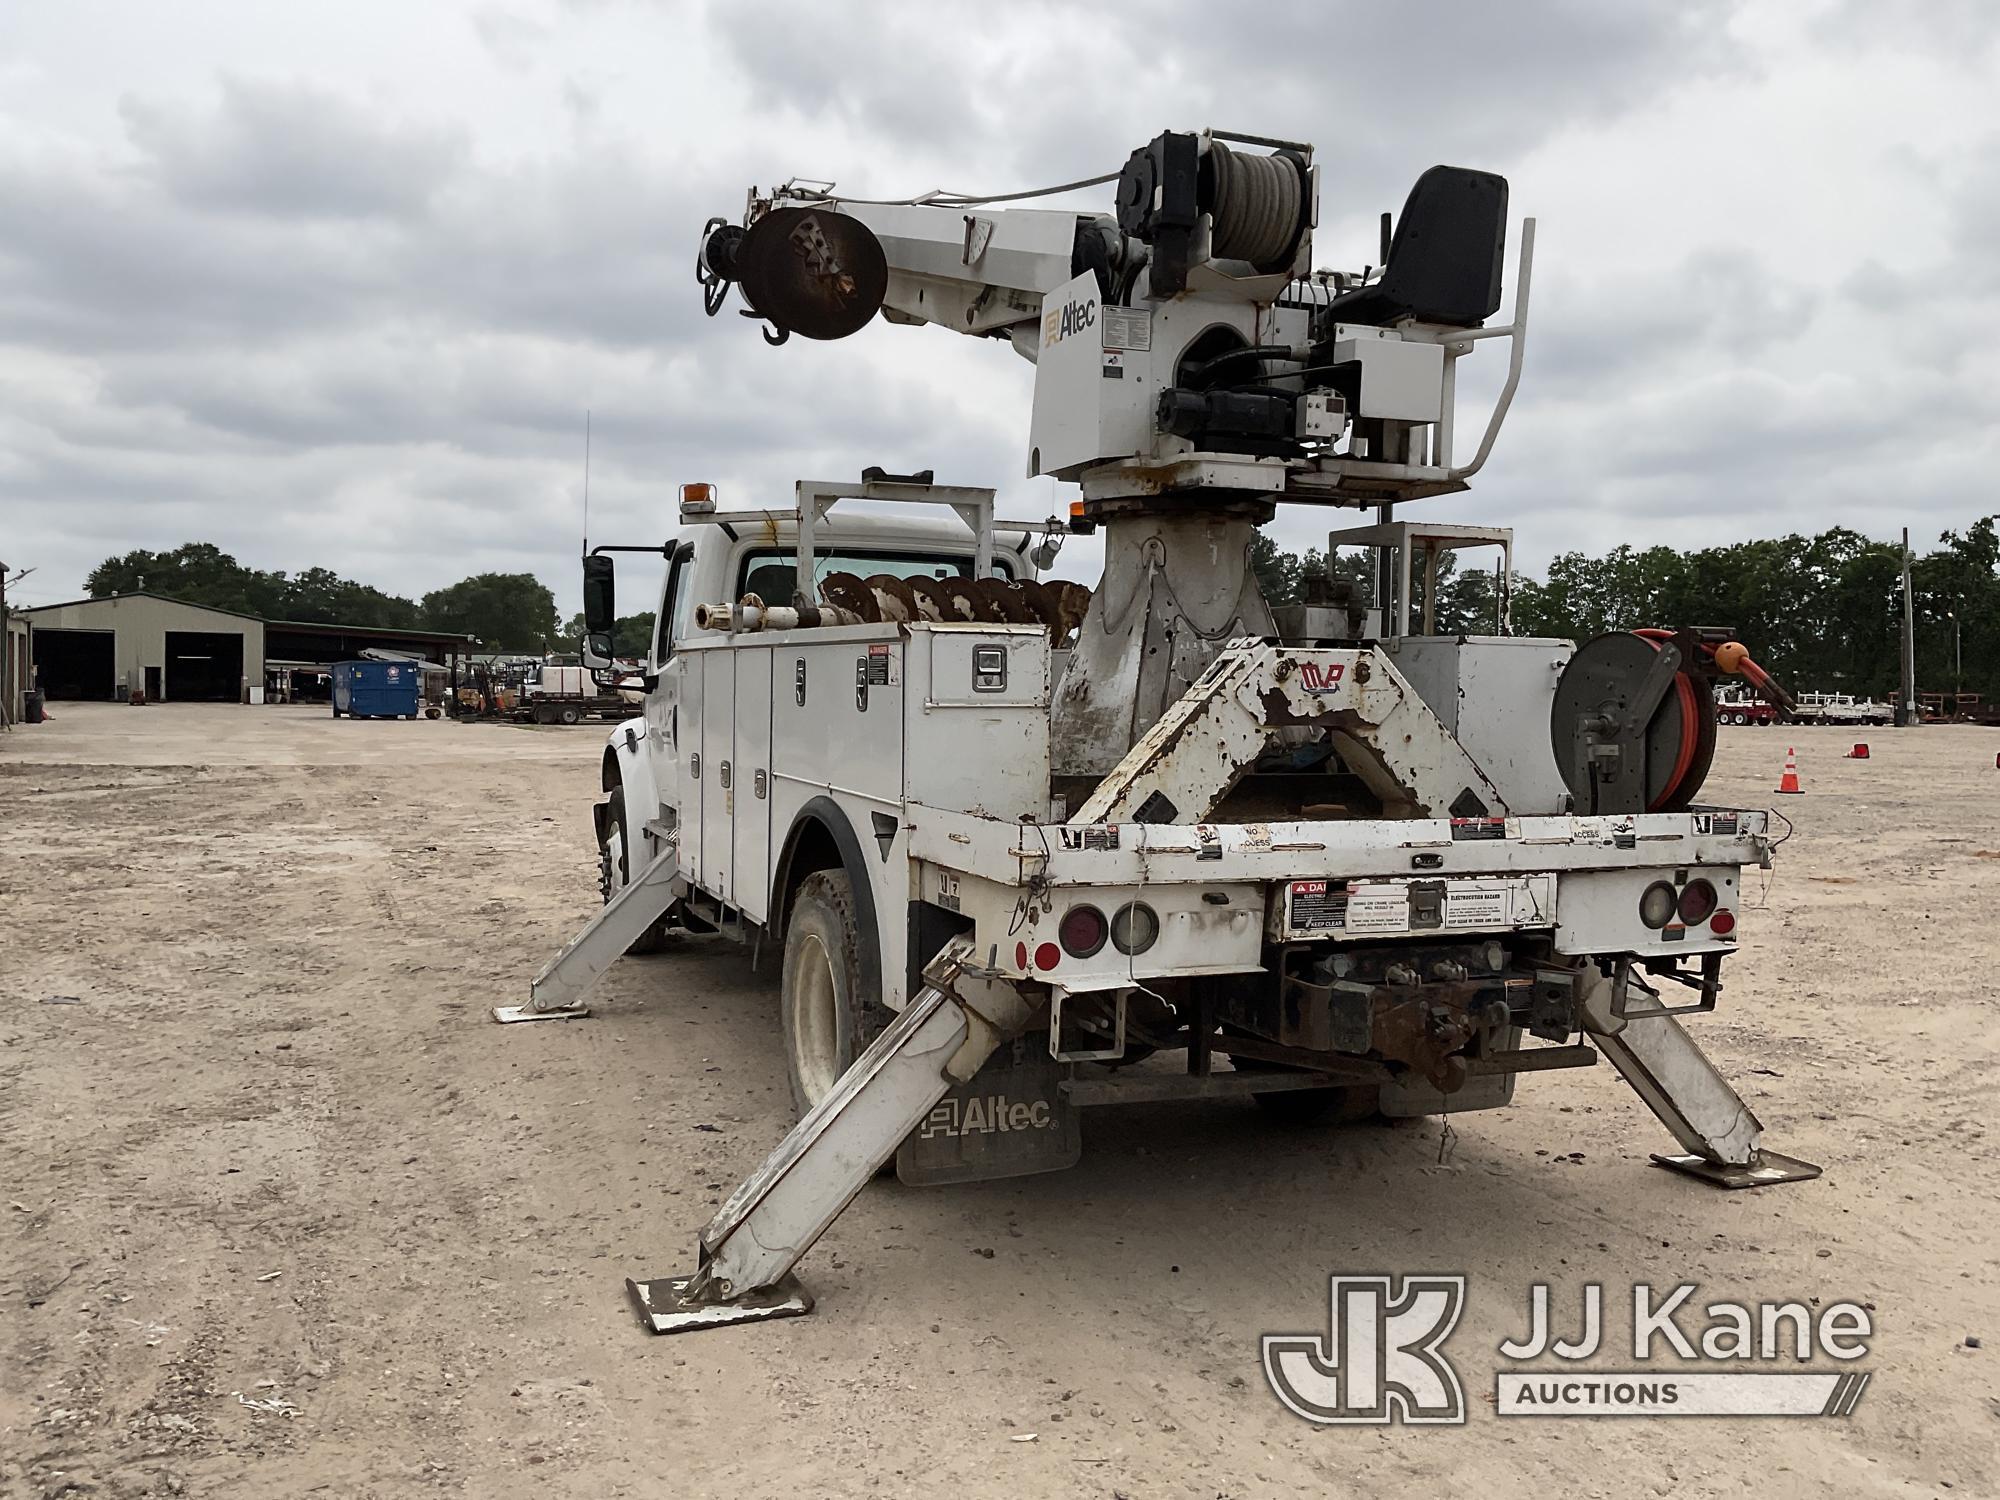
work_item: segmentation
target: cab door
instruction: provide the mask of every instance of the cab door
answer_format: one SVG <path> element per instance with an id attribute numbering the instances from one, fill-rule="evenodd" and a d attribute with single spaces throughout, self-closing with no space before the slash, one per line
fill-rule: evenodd
<path id="1" fill-rule="evenodd" d="M 696 789 L 684 777 L 683 759 L 678 741 L 683 706 L 686 660 L 678 652 L 674 631 L 680 593 L 689 587 L 691 544 L 682 542 L 670 557 L 646 668 L 656 684 L 645 696 L 643 717 L 648 744 L 648 758 L 656 777 L 659 807 L 645 812 L 648 819 L 669 811 L 685 833 L 698 816 L 693 805 L 684 805 L 683 788 L 692 796 Z"/>

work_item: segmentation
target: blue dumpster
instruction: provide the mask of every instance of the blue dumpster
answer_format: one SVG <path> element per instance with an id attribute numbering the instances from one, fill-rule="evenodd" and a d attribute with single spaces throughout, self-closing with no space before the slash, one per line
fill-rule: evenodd
<path id="1" fill-rule="evenodd" d="M 363 661 L 336 662 L 333 667 L 333 715 L 360 718 L 415 718 L 420 710 L 422 669 L 414 663 Z"/>

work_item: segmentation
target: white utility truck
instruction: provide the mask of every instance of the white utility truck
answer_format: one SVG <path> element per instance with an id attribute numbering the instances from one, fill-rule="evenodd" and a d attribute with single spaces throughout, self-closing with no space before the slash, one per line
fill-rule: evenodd
<path id="1" fill-rule="evenodd" d="M 643 708 L 606 746 L 596 824 L 605 906 L 500 1020 L 578 1017 L 589 987 L 626 951 L 658 947 L 674 929 L 719 930 L 780 950 L 782 1032 L 799 1121 L 702 1232 L 693 1276 L 630 1283 L 647 1326 L 668 1332 L 807 1311 L 793 1265 L 890 1159 L 906 1182 L 937 1183 L 1052 1170 L 1077 1160 L 1081 1106 L 1247 1095 L 1286 1115 L 1424 1114 L 1504 1105 L 1519 1074 L 1612 1062 L 1679 1142 L 1660 1162 L 1727 1187 L 1801 1180 L 1819 1169 L 1763 1149 L 1758 1122 L 1677 1019 L 1715 1006 L 1750 868 L 1770 863 L 1767 813 L 1697 803 L 1716 733 L 1712 681 L 1729 672 L 1767 681 L 1725 632 L 1684 627 L 1569 641 L 1430 634 L 1442 557 L 1460 547 L 1512 547 L 1505 529 L 1398 518 L 1396 506 L 1465 488 L 1491 448 L 1521 371 L 1534 222 L 1523 223 L 1512 320 L 1498 328 L 1507 184 L 1455 167 L 1425 172 L 1369 269 L 1314 271 L 1319 172 L 1304 144 L 1169 131 L 1114 172 L 1116 217 L 939 195 L 887 204 L 798 183 L 750 199 L 743 226 L 710 222 L 699 268 L 711 314 L 735 285 L 771 340 L 845 337 L 880 315 L 1004 341 L 1035 362 L 1029 470 L 1081 486 L 1070 522 L 996 522 L 991 491 L 870 470 L 857 482 L 801 482 L 783 504 L 728 506 L 706 485 L 683 486 L 679 538 L 585 557 L 586 660 L 609 656 L 615 551 L 667 558 Z M 1372 508 L 1372 523 L 1331 531 L 1328 548 L 1372 548 L 1373 589 L 1318 580 L 1304 603 L 1271 609 L 1249 565 L 1254 531 L 1281 503 Z M 1496 336 L 1511 342 L 1506 380 L 1469 462 L 1454 444 L 1456 363 Z M 1095 591 L 1036 579 L 1071 528 L 1104 536 L 1104 576 Z"/>

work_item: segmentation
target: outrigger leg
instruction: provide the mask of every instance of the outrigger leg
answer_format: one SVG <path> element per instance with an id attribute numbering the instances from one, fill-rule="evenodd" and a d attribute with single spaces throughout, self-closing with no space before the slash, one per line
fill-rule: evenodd
<path id="1" fill-rule="evenodd" d="M 968 967 L 972 941 L 961 936 L 947 945 L 924 971 L 925 986 L 794 1128 L 765 1162 L 737 1188 L 698 1238 L 698 1268 L 692 1276 L 627 1282 L 642 1320 L 653 1333 L 668 1333 L 804 1314 L 812 1309 L 812 1300 L 791 1269 L 951 1087 L 970 1079 L 998 1046 L 1025 1031 L 1039 1009 L 1009 981 L 986 977 Z"/>
<path id="2" fill-rule="evenodd" d="M 617 891 L 588 924 L 537 974 L 531 985 L 529 1002 L 525 1005 L 495 1006 L 492 1015 L 500 1023 L 581 1018 L 590 1015 L 583 998 L 608 968 L 688 890 L 679 870 L 677 848 L 670 845 L 632 881 Z"/>
<path id="3" fill-rule="evenodd" d="M 1686 1154 L 1653 1153 L 1652 1162 L 1725 1188 L 1747 1188 L 1814 1179 L 1822 1175 L 1820 1166 L 1762 1148 L 1760 1121 L 1675 1018 L 1669 1014 L 1614 1013 L 1615 981 L 1603 978 L 1585 1000 L 1585 1023 L 1598 1047 L 1684 1147 Z"/>

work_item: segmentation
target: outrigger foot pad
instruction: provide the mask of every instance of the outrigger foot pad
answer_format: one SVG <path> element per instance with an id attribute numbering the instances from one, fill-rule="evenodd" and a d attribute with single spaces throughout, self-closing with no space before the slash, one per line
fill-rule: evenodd
<path id="1" fill-rule="evenodd" d="M 570 1005 L 537 1009 L 533 1004 L 496 1006 L 491 1009 L 495 1021 L 502 1024 L 548 1020 L 561 1020 L 586 1018 L 592 1013 L 587 1005 L 580 1003 Z"/>
<path id="2" fill-rule="evenodd" d="M 794 1274 L 788 1272 L 772 1285 L 731 1300 L 688 1300 L 684 1293 L 694 1278 L 666 1278 L 647 1281 L 628 1280 L 626 1286 L 643 1323 L 652 1333 L 665 1334 L 799 1316 L 812 1312 L 813 1300 Z"/>
<path id="3" fill-rule="evenodd" d="M 1823 1173 L 1820 1166 L 1773 1151 L 1758 1150 L 1748 1163 L 1734 1165 L 1714 1162 L 1702 1156 L 1653 1153 L 1651 1158 L 1654 1165 L 1680 1172 L 1722 1188 L 1741 1189 L 1817 1179 Z"/>

